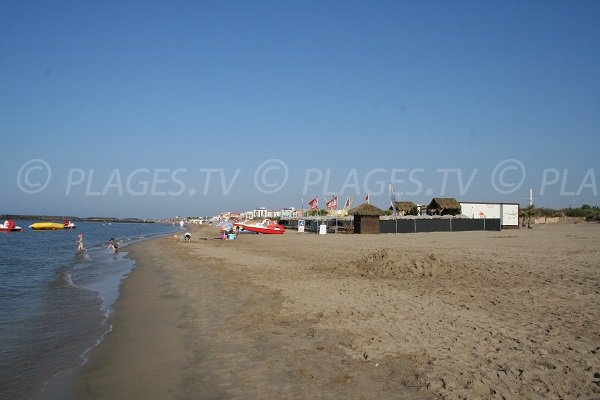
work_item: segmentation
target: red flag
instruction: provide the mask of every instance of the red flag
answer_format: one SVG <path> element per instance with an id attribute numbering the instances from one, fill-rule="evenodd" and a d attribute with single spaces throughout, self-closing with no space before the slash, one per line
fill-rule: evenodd
<path id="1" fill-rule="evenodd" d="M 311 210 L 315 211 L 318 210 L 318 196 L 317 196 L 308 203 L 311 208 Z"/>
<path id="2" fill-rule="evenodd" d="M 326 206 L 328 210 L 333 210 L 337 209 L 338 196 L 336 194 L 336 196 L 327 202 L 326 201 Z"/>
<path id="3" fill-rule="evenodd" d="M 368 204 L 369 200 L 369 194 L 367 194 L 366 198 L 365 196 L 365 200 Z"/>
<path id="4" fill-rule="evenodd" d="M 349 208 L 351 203 L 350 204 L 350 200 L 349 196 L 348 196 L 344 206 L 344 208 Z"/>

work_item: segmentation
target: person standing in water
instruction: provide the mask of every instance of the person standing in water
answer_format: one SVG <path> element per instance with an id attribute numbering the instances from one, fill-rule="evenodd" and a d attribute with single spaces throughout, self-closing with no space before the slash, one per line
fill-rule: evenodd
<path id="1" fill-rule="evenodd" d="M 112 251 L 114 253 L 118 252 L 118 241 L 113 238 L 112 237 L 109 241 L 109 244 L 108 249 Z"/>
<path id="2" fill-rule="evenodd" d="M 83 234 L 79 234 L 79 239 L 75 242 L 78 243 L 77 253 L 85 252 L 86 250 L 84 246 L 84 236 Z"/>

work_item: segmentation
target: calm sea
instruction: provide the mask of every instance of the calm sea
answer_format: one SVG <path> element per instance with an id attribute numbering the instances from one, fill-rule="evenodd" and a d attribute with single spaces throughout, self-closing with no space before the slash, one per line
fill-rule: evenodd
<path id="1" fill-rule="evenodd" d="M 75 230 L 33 231 L 27 228 L 33 221 L 18 220 L 17 225 L 25 228 L 24 232 L 0 233 L 0 399 L 24 399 L 48 397 L 49 388 L 86 362 L 86 353 L 101 341 L 104 335 L 111 329 L 108 319 L 113 304 L 117 298 L 121 280 L 133 269 L 134 261 L 125 258 L 126 244 L 175 231 L 172 226 L 163 224 L 149 224 L 117 223 L 108 224 L 79 222 Z M 120 251 L 115 255 L 107 249 L 107 243 L 110 238 L 118 239 L 121 243 Z M 85 234 L 86 254 L 76 254 L 77 241 L 79 233 Z"/>

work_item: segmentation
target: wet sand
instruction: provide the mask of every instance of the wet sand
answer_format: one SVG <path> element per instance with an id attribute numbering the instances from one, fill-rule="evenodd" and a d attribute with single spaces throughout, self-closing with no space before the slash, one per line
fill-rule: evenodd
<path id="1" fill-rule="evenodd" d="M 414 399 L 443 398 L 600 398 L 600 224 L 546 226 L 498 232 L 468 232 L 388 235 L 311 235 L 289 231 L 282 235 L 241 235 L 234 241 L 218 241 L 215 227 L 198 227 L 190 244 L 165 237 L 129 246 L 130 256 L 137 260 L 137 268 L 126 280 L 112 320 L 115 328 L 94 351 L 75 387 L 79 399 L 141 399 L 366 398 Z"/>

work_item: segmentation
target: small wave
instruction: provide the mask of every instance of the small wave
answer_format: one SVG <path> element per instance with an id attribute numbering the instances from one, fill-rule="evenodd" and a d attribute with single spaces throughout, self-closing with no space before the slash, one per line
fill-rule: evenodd
<path id="1" fill-rule="evenodd" d="M 92 261 L 87 251 L 83 252 L 79 252 L 75 254 L 76 261 Z"/>
<path id="2" fill-rule="evenodd" d="M 55 288 L 68 287 L 77 287 L 73 281 L 71 273 L 71 268 L 65 266 L 61 266 L 58 270 L 55 279 L 51 283 L 51 287 Z"/>

